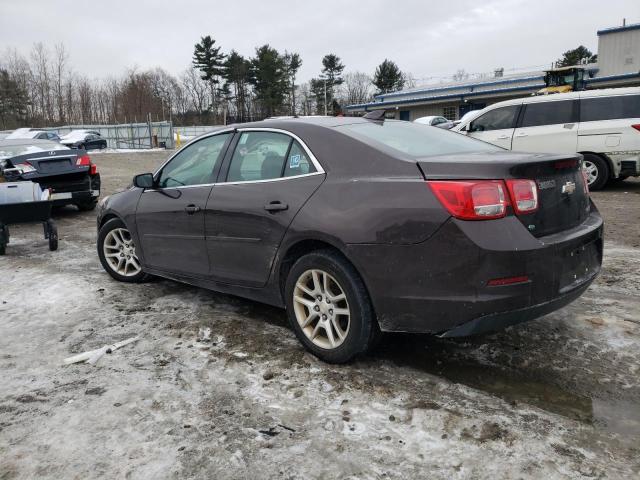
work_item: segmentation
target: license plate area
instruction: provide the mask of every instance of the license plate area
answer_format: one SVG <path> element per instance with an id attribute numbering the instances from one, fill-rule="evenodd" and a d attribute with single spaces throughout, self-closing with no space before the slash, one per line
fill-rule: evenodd
<path id="1" fill-rule="evenodd" d="M 67 170 L 71 165 L 71 161 L 68 159 L 61 159 L 59 160 L 50 160 L 38 162 L 38 170 L 42 173 L 50 173 L 54 172 Z"/>
<path id="2" fill-rule="evenodd" d="M 600 249 L 601 240 L 595 240 L 589 243 L 565 249 L 562 255 L 562 265 L 561 274 L 559 280 L 559 292 L 564 293 L 573 289 L 592 278 L 599 272 L 600 268 L 601 248 Z"/>

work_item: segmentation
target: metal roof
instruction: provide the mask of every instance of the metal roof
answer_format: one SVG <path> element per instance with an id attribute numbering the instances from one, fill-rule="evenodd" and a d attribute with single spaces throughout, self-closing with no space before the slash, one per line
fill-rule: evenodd
<path id="1" fill-rule="evenodd" d="M 635 23 L 637 24 L 631 24 L 623 26 L 615 27 L 608 28 L 597 31 L 598 36 L 607 34 L 620 32 L 624 31 L 640 29 L 640 23 Z"/>

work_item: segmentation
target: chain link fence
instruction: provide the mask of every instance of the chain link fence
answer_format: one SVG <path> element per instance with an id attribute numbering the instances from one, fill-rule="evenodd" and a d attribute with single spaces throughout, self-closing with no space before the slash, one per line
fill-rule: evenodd
<path id="1" fill-rule="evenodd" d="M 107 148 L 122 149 L 175 148 L 174 132 L 174 128 L 171 122 L 165 121 L 160 122 L 136 123 L 109 125 L 68 125 L 57 127 L 45 128 L 48 130 L 54 131 L 62 136 L 74 130 L 88 130 L 98 132 L 102 138 L 107 139 Z"/>

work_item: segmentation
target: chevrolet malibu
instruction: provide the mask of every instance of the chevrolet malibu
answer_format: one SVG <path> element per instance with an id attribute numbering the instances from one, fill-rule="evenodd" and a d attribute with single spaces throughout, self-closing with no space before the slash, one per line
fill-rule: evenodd
<path id="1" fill-rule="evenodd" d="M 190 142 L 153 173 L 137 175 L 131 187 L 102 201 L 98 213 L 98 255 L 105 270 L 116 280 L 136 283 L 155 275 L 285 308 L 294 333 L 308 350 L 327 362 L 345 362 L 373 347 L 382 332 L 428 332 L 449 337 L 464 336 L 495 330 L 542 316 L 572 302 L 586 290 L 601 269 L 603 221 L 590 198 L 581 167 L 582 156 L 515 153 L 458 134 L 407 122 L 380 119 L 372 118 L 289 118 L 225 127 Z"/>

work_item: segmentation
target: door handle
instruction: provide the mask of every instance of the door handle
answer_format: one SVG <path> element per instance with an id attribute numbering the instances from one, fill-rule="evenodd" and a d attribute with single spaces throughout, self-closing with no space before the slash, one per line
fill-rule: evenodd
<path id="1" fill-rule="evenodd" d="M 525 137 L 529 135 L 525 133 L 524 133 L 519 133 L 515 136 L 518 137 Z"/>
<path id="2" fill-rule="evenodd" d="M 279 201 L 274 201 L 264 206 L 264 209 L 269 212 L 283 211 L 288 209 L 288 205 Z"/>
<path id="3" fill-rule="evenodd" d="M 502 135 L 496 138 L 501 140 L 505 139 L 509 139 L 512 137 L 509 135 Z"/>
<path id="4" fill-rule="evenodd" d="M 195 205 L 191 204 L 184 208 L 185 211 L 188 215 L 192 215 L 200 211 L 201 209 L 201 208 Z"/>

